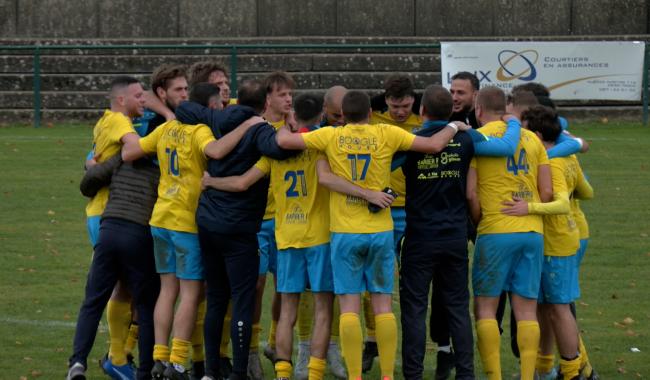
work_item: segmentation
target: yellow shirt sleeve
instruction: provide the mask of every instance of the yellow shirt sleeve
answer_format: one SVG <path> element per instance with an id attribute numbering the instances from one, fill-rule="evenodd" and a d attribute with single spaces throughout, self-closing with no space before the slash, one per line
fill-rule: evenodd
<path id="1" fill-rule="evenodd" d="M 206 146 L 210 143 L 216 140 L 209 127 L 205 125 L 199 125 L 193 136 L 194 136 L 194 142 L 195 144 L 194 149 L 203 153 L 204 154 Z"/>
<path id="2" fill-rule="evenodd" d="M 335 129 L 333 128 L 322 128 L 315 131 L 300 134 L 307 147 L 307 148 L 319 150 L 323 152 L 332 141 L 334 137 Z"/>
<path id="3" fill-rule="evenodd" d="M 539 141 L 538 158 L 538 165 L 549 165 L 549 159 L 546 150 L 543 145 Z"/>
<path id="4" fill-rule="evenodd" d="M 413 133 L 408 132 L 401 128 L 390 125 L 386 125 L 388 141 L 392 144 L 396 151 L 405 151 L 411 149 L 411 148 L 416 137 Z"/>
<path id="5" fill-rule="evenodd" d="M 271 170 L 271 159 L 265 156 L 263 156 L 254 166 L 260 170 L 267 176 L 270 174 Z"/>
<path id="6" fill-rule="evenodd" d="M 125 135 L 129 133 L 136 133 L 133 127 L 131 122 L 127 117 L 116 119 L 114 124 L 110 128 L 109 140 L 120 143 L 122 138 Z"/>
<path id="7" fill-rule="evenodd" d="M 161 124 L 161 126 L 159 126 L 152 132 L 148 135 L 144 137 L 139 139 L 139 144 L 141 149 L 147 154 L 151 154 L 156 153 L 157 149 L 157 145 L 161 135 L 162 135 L 164 129 Z"/>

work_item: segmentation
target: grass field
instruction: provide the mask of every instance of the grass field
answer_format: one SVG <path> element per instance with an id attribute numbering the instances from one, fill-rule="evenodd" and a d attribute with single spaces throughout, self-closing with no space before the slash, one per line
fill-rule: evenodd
<path id="1" fill-rule="evenodd" d="M 0 128 L 0 164 L 4 173 L 0 182 L 0 297 L 0 379 L 64 379 L 75 323 L 92 254 L 85 231 L 84 199 L 79 193 L 78 184 L 82 174 L 82 161 L 91 144 L 91 127 L 87 125 L 56 125 L 50 128 L 37 129 L 21 127 Z M 580 157 L 583 166 L 597 192 L 594 200 L 582 203 L 591 227 L 591 238 L 582 273 L 583 297 L 578 304 L 579 323 L 593 363 L 604 379 L 650 378 L 650 194 L 650 130 L 638 124 L 578 124 L 572 127 L 573 133 L 586 137 L 591 143 L 591 152 Z M 95 363 L 106 350 L 107 333 L 102 329 L 89 360 L 90 379 L 103 377 Z M 502 359 L 505 379 L 515 373 L 517 363 L 509 352 L 509 339 L 502 339 Z M 264 359 L 267 378 L 273 378 L 270 363 Z M 427 357 L 429 368 L 433 368 L 433 355 L 431 350 Z M 477 374 L 483 374 L 477 357 Z M 401 372 L 399 354 L 397 373 Z"/>

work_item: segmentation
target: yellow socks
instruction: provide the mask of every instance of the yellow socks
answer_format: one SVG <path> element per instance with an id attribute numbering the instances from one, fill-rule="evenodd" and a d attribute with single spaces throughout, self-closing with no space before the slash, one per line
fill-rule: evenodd
<path id="1" fill-rule="evenodd" d="M 476 322 L 477 343 L 484 371 L 488 377 L 488 380 L 501 380 L 500 351 L 500 337 L 498 325 L 496 319 L 483 319 Z"/>
<path id="2" fill-rule="evenodd" d="M 360 322 L 359 315 L 355 313 L 342 313 L 340 317 L 340 342 L 348 372 L 348 377 L 353 379 L 360 378 L 362 373 L 362 345 L 363 341 Z"/>
<path id="3" fill-rule="evenodd" d="M 568 379 L 572 379 L 578 376 L 580 371 L 580 361 L 581 359 L 579 355 L 573 359 L 568 360 L 562 357 L 561 356 L 560 363 L 560 370 L 563 374 L 563 378 Z"/>
<path id="4" fill-rule="evenodd" d="M 261 326 L 258 322 L 252 326 L 252 330 L 251 341 L 249 350 L 252 352 L 258 351 L 259 345 L 259 339 L 261 332 Z M 223 344 L 223 339 L 222 342 Z"/>
<path id="5" fill-rule="evenodd" d="M 228 307 L 226 315 L 224 319 L 222 334 L 220 345 L 220 357 L 229 357 L 229 350 L 228 350 L 230 339 L 230 331 L 232 315 L 232 301 L 229 301 Z M 255 342 L 255 349 L 256 351 L 259 344 L 259 336 L 261 329 L 259 324 L 253 326 L 253 335 L 251 341 L 250 350 L 253 351 L 253 343 Z M 255 326 L 259 329 L 255 335 Z M 256 340 L 253 342 L 253 338 Z"/>
<path id="6" fill-rule="evenodd" d="M 277 325 L 277 321 L 273 320 L 272 321 L 271 326 L 269 332 L 268 343 L 271 348 L 275 349 L 275 341 Z"/>
<path id="7" fill-rule="evenodd" d="M 536 363 L 536 369 L 539 374 L 546 374 L 552 371 L 554 366 L 555 356 L 554 354 L 544 355 L 540 352 L 537 356 Z"/>
<path id="8" fill-rule="evenodd" d="M 372 309 L 370 293 L 366 292 L 363 295 L 363 305 L 364 319 L 366 330 L 367 340 L 371 341 L 375 341 L 375 318 L 373 309 Z"/>
<path id="9" fill-rule="evenodd" d="M 593 369 L 590 363 L 587 351 L 582 338 L 579 334 L 579 349 L 581 361 L 581 375 L 585 377 L 585 378 L 589 378 L 592 374 Z"/>
<path id="10" fill-rule="evenodd" d="M 534 376 L 538 350 L 540 341 L 540 329 L 538 321 L 519 321 L 517 324 L 517 341 L 520 353 L 521 380 L 533 380 Z"/>
<path id="11" fill-rule="evenodd" d="M 393 379 L 394 366 L 397 347 L 397 325 L 395 317 L 393 313 L 383 313 L 375 316 L 376 336 L 377 345 L 379 353 L 379 358 L 382 378 L 389 377 L 389 379 Z"/>
<path id="12" fill-rule="evenodd" d="M 283 360 L 279 360 L 275 362 L 275 367 L 276 377 L 279 378 L 291 378 L 293 370 L 293 368 L 291 362 Z"/>
<path id="13" fill-rule="evenodd" d="M 298 310 L 298 319 L 297 323 L 298 327 L 298 334 L 300 342 L 309 341 L 311 336 L 312 327 L 312 323 L 314 316 L 314 304 L 313 295 L 311 291 L 306 291 L 301 294 Z"/>
<path id="14" fill-rule="evenodd" d="M 153 354 L 153 358 L 155 361 L 168 362 L 170 361 L 170 351 L 169 346 L 156 344 L 154 347 Z"/>
<path id="15" fill-rule="evenodd" d="M 172 338 L 172 348 L 170 358 L 170 363 L 186 368 L 189 362 L 189 352 L 193 342 L 176 338 Z"/>
<path id="16" fill-rule="evenodd" d="M 339 340 L 339 331 L 340 313 L 341 315 L 340 306 L 338 300 L 334 299 L 332 318 L 331 330 L 331 334 L 330 341 L 333 342 L 338 342 Z"/>
<path id="17" fill-rule="evenodd" d="M 206 312 L 206 300 L 199 303 L 196 316 L 195 326 L 191 337 L 192 349 L 192 362 L 200 362 L 204 361 L 204 320 Z"/>
<path id="18" fill-rule="evenodd" d="M 308 367 L 308 380 L 323 380 L 326 367 L 326 360 L 317 358 L 312 356 L 310 356 Z"/>
<path id="19" fill-rule="evenodd" d="M 109 353 L 109 357 L 114 365 L 119 366 L 125 365 L 127 362 L 124 344 L 128 334 L 129 326 L 131 319 L 131 311 L 129 302 L 124 302 L 109 300 L 107 307 L 107 316 L 110 339 Z"/>
<path id="20" fill-rule="evenodd" d="M 127 356 L 132 353 L 135 348 L 137 344 L 138 338 L 138 332 L 139 330 L 137 322 L 132 322 L 130 326 L 128 331 L 128 335 L 126 340 L 124 349 Z"/>

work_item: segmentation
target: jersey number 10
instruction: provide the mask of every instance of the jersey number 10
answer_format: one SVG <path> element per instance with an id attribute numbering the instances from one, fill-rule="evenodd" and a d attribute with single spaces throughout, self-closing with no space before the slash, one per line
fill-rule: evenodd
<path id="1" fill-rule="evenodd" d="M 168 174 L 175 176 L 179 176 L 180 172 L 179 167 L 178 155 L 176 149 L 172 150 L 170 148 L 166 148 L 165 151 L 167 155 L 168 161 Z"/>

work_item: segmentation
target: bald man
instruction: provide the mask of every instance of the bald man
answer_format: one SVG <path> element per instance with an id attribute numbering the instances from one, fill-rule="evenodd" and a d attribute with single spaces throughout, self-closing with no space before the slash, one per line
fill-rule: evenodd
<path id="1" fill-rule="evenodd" d="M 324 102 L 323 107 L 324 115 L 320 126 L 340 126 L 344 124 L 344 118 L 341 110 L 343 97 L 348 90 L 342 86 L 338 85 L 332 87 L 327 90 L 324 96 Z"/>

